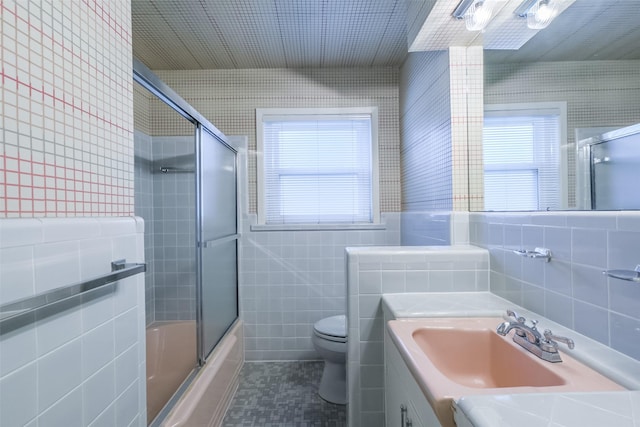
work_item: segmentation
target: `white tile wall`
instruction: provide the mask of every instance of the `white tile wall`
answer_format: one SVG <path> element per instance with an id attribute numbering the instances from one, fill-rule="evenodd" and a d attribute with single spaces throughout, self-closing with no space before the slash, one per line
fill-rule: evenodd
<path id="1" fill-rule="evenodd" d="M 323 317 L 346 313 L 345 246 L 365 246 L 398 245 L 400 241 L 400 227 L 399 214 L 383 213 L 382 217 L 386 225 L 386 230 L 298 231 L 250 231 L 250 224 L 256 224 L 256 216 L 251 214 L 244 224 L 240 256 L 240 312 L 244 322 L 245 344 L 245 356 L 247 360 L 288 360 L 319 359 L 311 342 L 313 324 Z"/>
<path id="2" fill-rule="evenodd" d="M 379 401 L 384 401 L 384 365 L 383 336 L 384 326 L 381 301 L 382 293 L 489 291 L 489 255 L 486 250 L 469 246 L 444 247 L 347 248 L 348 326 L 348 375 L 347 384 L 349 396 L 348 421 L 350 427 L 371 427 L 384 426 L 384 408 L 372 408 L 365 405 L 363 396 Z"/>
<path id="3" fill-rule="evenodd" d="M 417 211 L 415 212 L 403 212 L 401 215 L 401 241 L 403 246 L 427 246 L 458 245 L 469 244 L 469 229 L 468 212 L 456 211 Z"/>
<path id="4" fill-rule="evenodd" d="M 451 212 L 445 211 L 416 211 L 412 212 L 402 212 L 401 217 L 401 241 L 403 246 L 438 245 L 447 245 L 451 243 Z"/>
<path id="5" fill-rule="evenodd" d="M 640 360 L 640 285 L 606 277 L 601 272 L 606 269 L 633 269 L 640 261 L 640 212 L 617 212 L 497 213 L 470 213 L 470 243 L 489 249 L 491 256 L 491 292 L 501 296 L 630 356 Z M 536 247 L 546 247 L 552 251 L 552 260 L 548 263 L 520 257 L 511 252 L 515 249 L 532 249 Z"/>
<path id="6" fill-rule="evenodd" d="M 81 425 L 130 426 L 146 426 L 146 399 L 144 275 L 136 275 L 91 293 L 81 300 L 73 300 L 61 311 L 51 315 L 39 314 L 36 321 L 14 330 L 0 330 L 0 425 L 77 426 Z M 129 262 L 144 261 L 143 238 L 143 221 L 133 218 L 77 218 L 72 220 L 60 219 L 0 219 L 0 304 L 56 287 L 70 284 L 109 272 L 111 261 L 124 258 Z"/>
<path id="7" fill-rule="evenodd" d="M 135 131 L 139 132 L 145 135 L 153 135 L 153 123 L 151 103 L 154 98 L 150 91 L 145 88 L 135 81 L 133 84 L 133 123 Z"/>

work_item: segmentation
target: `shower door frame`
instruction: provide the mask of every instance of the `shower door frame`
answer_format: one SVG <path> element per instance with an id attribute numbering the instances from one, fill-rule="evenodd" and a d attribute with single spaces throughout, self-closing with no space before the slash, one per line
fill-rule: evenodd
<path id="1" fill-rule="evenodd" d="M 228 237 L 236 240 L 236 285 L 235 289 L 236 295 L 236 316 L 220 339 L 222 339 L 239 319 L 239 297 L 238 293 L 239 271 L 238 265 L 239 259 L 239 232 L 238 209 L 240 197 L 238 193 L 239 149 L 231 144 L 224 134 L 165 83 L 161 80 L 147 67 L 137 59 L 133 57 L 133 80 L 141 85 L 152 93 L 183 117 L 195 125 L 196 180 L 196 240 L 195 244 L 196 256 L 196 311 L 197 345 L 198 367 L 202 367 L 210 353 L 215 349 L 215 345 L 210 349 L 204 348 L 202 285 L 202 258 L 201 253 L 206 242 L 202 241 L 201 185 L 200 181 L 202 132 L 207 132 L 227 148 L 233 151 L 235 158 L 236 228 L 236 234 Z"/>
<path id="2" fill-rule="evenodd" d="M 239 152 L 233 146 L 212 132 L 202 124 L 198 122 L 196 134 L 196 170 L 198 176 L 196 180 L 196 227 L 197 245 L 196 298 L 198 302 L 196 306 L 197 346 L 198 358 L 200 366 L 204 364 L 207 358 L 229 330 L 239 318 L 239 270 L 238 266 L 239 258 L 239 245 L 240 239 L 238 218 L 239 214 L 238 207 L 238 173 L 239 167 L 238 160 Z M 202 196 L 203 192 L 202 182 L 199 178 L 203 169 L 203 133 L 207 133 L 225 148 L 231 150 L 234 154 L 235 218 L 235 233 L 217 237 L 211 240 L 205 238 L 203 231 L 204 225 Z M 206 347 L 204 304 L 204 300 L 203 250 L 209 246 L 235 240 L 235 248 L 235 319 L 226 327 L 224 332 L 210 348 Z"/>

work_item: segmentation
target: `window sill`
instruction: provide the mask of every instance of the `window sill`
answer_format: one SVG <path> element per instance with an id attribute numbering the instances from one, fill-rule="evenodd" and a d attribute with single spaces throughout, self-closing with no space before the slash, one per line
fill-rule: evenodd
<path id="1" fill-rule="evenodd" d="M 369 224 L 267 224 L 251 225 L 250 230 L 255 232 L 264 231 L 326 231 L 359 230 L 386 230 L 386 224 L 382 223 L 371 223 Z"/>

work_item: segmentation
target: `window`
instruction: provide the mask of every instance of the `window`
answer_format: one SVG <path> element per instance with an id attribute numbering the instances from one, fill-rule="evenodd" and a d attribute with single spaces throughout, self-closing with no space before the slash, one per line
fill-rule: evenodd
<path id="1" fill-rule="evenodd" d="M 501 211 L 558 209 L 564 207 L 565 191 L 565 184 L 562 178 L 561 168 L 565 161 L 561 149 L 564 138 L 565 109 L 564 104 L 537 104 L 525 105 L 516 104 L 512 105 L 486 105 L 483 132 L 483 145 L 485 210 Z"/>
<path id="2" fill-rule="evenodd" d="M 258 162 L 258 216 L 260 224 L 358 224 L 379 222 L 377 195 L 377 108 L 360 109 L 256 109 L 258 151 L 263 156 Z"/>

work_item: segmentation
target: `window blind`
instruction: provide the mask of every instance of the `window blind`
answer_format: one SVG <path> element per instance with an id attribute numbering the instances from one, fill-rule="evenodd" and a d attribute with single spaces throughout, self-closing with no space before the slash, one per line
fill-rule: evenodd
<path id="1" fill-rule="evenodd" d="M 496 211 L 525 211 L 538 209 L 538 193 L 537 170 L 533 169 L 527 170 L 487 170 L 484 177 L 485 183 L 485 209 Z"/>
<path id="2" fill-rule="evenodd" d="M 485 168 L 485 210 L 525 210 L 556 209 L 560 208 L 560 178 L 559 174 L 560 158 L 559 148 L 560 144 L 560 114 L 553 111 L 532 111 L 515 113 L 511 111 L 493 111 L 485 113 L 483 136 L 483 157 Z"/>
<path id="3" fill-rule="evenodd" d="M 373 218 L 372 197 L 372 127 L 370 115 L 315 115 L 293 116 L 265 115 L 262 122 L 264 167 L 264 206 L 265 224 L 371 223 Z"/>

